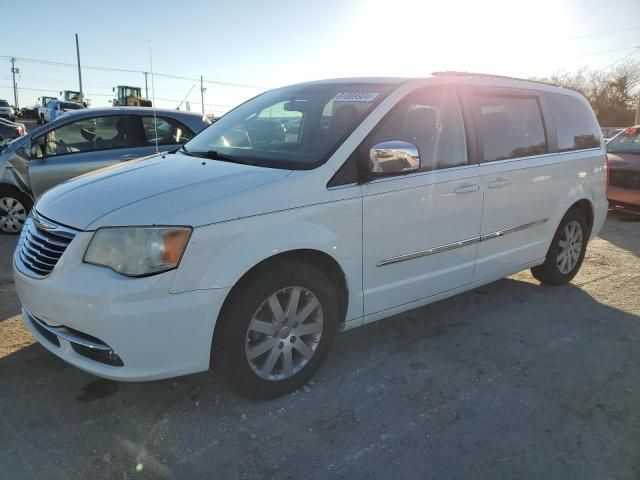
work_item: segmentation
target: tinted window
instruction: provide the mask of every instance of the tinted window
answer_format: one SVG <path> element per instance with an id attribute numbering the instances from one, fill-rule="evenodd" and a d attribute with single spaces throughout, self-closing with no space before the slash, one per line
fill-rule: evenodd
<path id="1" fill-rule="evenodd" d="M 194 135 L 192 131 L 180 122 L 173 119 L 161 117 L 156 117 L 155 127 L 154 124 L 154 117 L 142 117 L 142 122 L 144 134 L 144 140 L 147 145 L 155 145 L 157 136 L 158 141 L 158 145 L 172 145 L 185 143 L 191 139 Z"/>
<path id="2" fill-rule="evenodd" d="M 474 108 L 474 118 L 483 146 L 483 155 L 484 161 L 490 161 L 544 154 L 548 152 L 541 111 L 537 99 L 532 97 L 477 96 Z"/>
<path id="3" fill-rule="evenodd" d="M 5 100 L 0 100 L 0 107 L 9 107 L 9 103 Z"/>
<path id="4" fill-rule="evenodd" d="M 412 94 L 395 107 L 363 145 L 364 151 L 360 153 L 368 157 L 371 146 L 381 142 L 398 140 L 408 142 L 417 146 L 419 151 L 422 170 L 434 170 L 463 165 L 467 164 L 467 150 L 463 122 L 459 103 L 455 91 L 439 88 L 431 88 Z M 376 166 L 372 166 L 373 171 L 379 171 Z"/>
<path id="5" fill-rule="evenodd" d="M 577 99 L 567 95 L 553 94 L 549 94 L 548 98 L 555 124 L 558 140 L 558 151 L 568 151 L 589 148 L 596 148 L 600 146 L 600 140 L 601 132 L 598 125 L 593 120 L 593 116 L 588 107 Z"/>
<path id="6" fill-rule="evenodd" d="M 64 125 L 50 131 L 37 138 L 32 142 L 39 147 L 33 150 L 35 156 L 39 158 L 45 155 L 49 157 L 82 152 L 120 148 L 128 148 L 137 146 L 135 123 L 137 119 L 132 116 L 109 116 L 81 119 Z"/>

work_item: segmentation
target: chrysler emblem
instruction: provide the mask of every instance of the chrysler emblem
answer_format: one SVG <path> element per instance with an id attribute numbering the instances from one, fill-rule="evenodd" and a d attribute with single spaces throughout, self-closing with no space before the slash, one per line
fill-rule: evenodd
<path id="1" fill-rule="evenodd" d="M 43 222 L 38 216 L 37 218 L 35 214 L 33 216 L 33 221 L 36 227 L 41 230 L 48 231 L 56 229 L 56 226 Z"/>

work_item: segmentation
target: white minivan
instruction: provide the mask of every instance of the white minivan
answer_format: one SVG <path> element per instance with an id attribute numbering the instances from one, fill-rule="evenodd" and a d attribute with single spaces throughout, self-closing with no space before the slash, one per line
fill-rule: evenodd
<path id="1" fill-rule="evenodd" d="M 259 399 L 278 396 L 300 387 L 315 373 L 327 355 L 337 331 L 356 327 L 457 294 L 528 268 L 539 281 L 556 286 L 571 281 L 582 264 L 588 240 L 598 234 L 606 217 L 606 158 L 599 125 L 586 99 L 576 92 L 535 82 L 493 76 L 448 72 L 421 79 L 339 79 L 300 84 L 268 91 L 237 107 L 176 151 L 111 167 L 59 185 L 41 196 L 24 228 L 14 256 L 15 283 L 27 327 L 45 347 L 69 363 L 94 374 L 116 380 L 135 381 L 159 379 L 208 370 L 211 358 L 237 390 Z"/>

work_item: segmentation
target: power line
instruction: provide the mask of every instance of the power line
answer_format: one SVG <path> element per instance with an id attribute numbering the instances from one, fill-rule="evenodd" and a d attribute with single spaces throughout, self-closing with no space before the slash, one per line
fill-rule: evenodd
<path id="1" fill-rule="evenodd" d="M 59 90 L 49 89 L 40 89 L 34 88 L 20 87 L 21 90 L 30 91 L 49 93 L 52 92 L 56 92 Z M 231 108 L 234 106 L 232 105 L 214 104 L 210 103 L 206 103 L 203 105 L 208 106 L 224 108 Z M 85 95 L 89 96 L 112 97 L 112 94 L 107 94 L 93 93 L 89 92 Z M 174 102 L 178 103 L 182 100 L 178 99 L 162 98 L 156 98 L 157 100 L 170 102 Z M 13 87 L 4 85 L 0 85 L 0 89 L 1 88 L 11 89 Z M 189 102 L 194 103 L 201 104 L 201 102 Z"/>
<path id="2" fill-rule="evenodd" d="M 603 54 L 612 53 L 623 51 L 625 51 L 638 48 L 639 47 L 627 47 L 623 48 L 609 50 L 596 52 L 586 53 L 587 54 L 574 55 L 568 58 L 577 58 L 591 56 L 599 55 Z"/>
<path id="3" fill-rule="evenodd" d="M 640 29 L 640 26 L 621 29 L 602 32 L 593 33 L 574 37 L 570 37 L 559 40 L 560 42 L 577 40 L 582 39 L 589 38 L 597 36 L 602 36 L 617 33 L 636 30 Z"/>
<path id="4" fill-rule="evenodd" d="M 620 59 L 614 62 L 603 69 L 600 71 L 603 72 L 607 70 L 617 64 L 623 61 L 639 52 L 640 52 L 640 46 L 636 47 L 634 47 L 635 49 L 634 51 L 626 55 Z"/>
<path id="5" fill-rule="evenodd" d="M 53 66 L 59 66 L 77 68 L 77 65 L 63 62 L 54 61 L 21 57 L 13 57 L 4 55 L 0 55 L 0 58 L 4 58 L 9 59 L 14 58 L 17 60 Z M 110 71 L 124 73 L 145 74 L 144 70 L 125 69 L 121 68 L 90 65 L 82 65 L 83 69 L 106 71 Z M 267 89 L 270 88 L 265 86 L 238 83 L 207 80 L 204 80 L 205 83 L 223 86 L 227 86 L 244 88 Z M 199 78 L 176 75 L 164 73 L 154 72 L 154 75 L 167 78 L 191 81 L 199 81 Z"/>

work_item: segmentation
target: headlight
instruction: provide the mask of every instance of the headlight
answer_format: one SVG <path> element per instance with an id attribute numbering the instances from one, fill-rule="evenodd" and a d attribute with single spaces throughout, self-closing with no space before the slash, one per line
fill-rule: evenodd
<path id="1" fill-rule="evenodd" d="M 118 273 L 129 276 L 146 276 L 166 271 L 177 267 L 188 242 L 192 229 L 187 227 L 108 227 L 98 229 L 91 240 L 83 259 L 84 262 L 110 268 Z"/>

